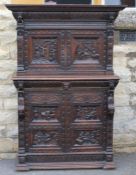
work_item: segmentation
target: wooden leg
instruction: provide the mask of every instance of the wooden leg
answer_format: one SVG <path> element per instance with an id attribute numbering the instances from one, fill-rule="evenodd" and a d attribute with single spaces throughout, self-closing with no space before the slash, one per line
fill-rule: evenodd
<path id="1" fill-rule="evenodd" d="M 103 169 L 108 170 L 115 169 L 116 167 L 114 162 L 106 162 L 103 168 Z"/>
<path id="2" fill-rule="evenodd" d="M 30 169 L 28 165 L 26 164 L 17 164 L 16 169 L 16 171 L 29 171 Z"/>

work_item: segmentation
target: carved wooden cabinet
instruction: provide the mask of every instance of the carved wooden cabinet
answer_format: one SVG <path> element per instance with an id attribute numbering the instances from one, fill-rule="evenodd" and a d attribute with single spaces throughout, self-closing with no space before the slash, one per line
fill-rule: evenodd
<path id="1" fill-rule="evenodd" d="M 107 169 L 114 168 L 112 146 L 114 104 L 113 99 L 114 89 L 118 82 L 118 77 L 114 75 L 112 67 L 113 47 L 113 23 L 119 11 L 125 7 L 121 6 L 101 6 L 79 5 L 52 5 L 29 6 L 9 5 L 7 6 L 12 12 L 17 21 L 18 43 L 18 70 L 14 80 L 15 85 L 18 91 L 18 101 L 19 105 L 18 109 L 19 139 L 19 149 L 17 170 L 46 169 L 65 169 L 88 168 L 103 168 Z"/>

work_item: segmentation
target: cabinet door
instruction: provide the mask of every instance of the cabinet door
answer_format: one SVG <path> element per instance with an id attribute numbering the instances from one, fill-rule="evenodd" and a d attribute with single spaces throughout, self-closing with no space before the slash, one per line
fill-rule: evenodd
<path id="1" fill-rule="evenodd" d="M 50 68 L 55 69 L 55 68 L 60 62 L 60 45 L 62 40 L 61 33 L 57 31 L 51 30 L 52 31 L 46 30 L 31 30 L 27 32 L 24 37 L 25 39 L 25 60 L 24 59 L 25 65 L 25 69 L 32 69 L 41 68 L 43 71 Z M 64 37 L 63 38 L 64 40 Z M 45 69 L 42 69 L 43 68 Z"/>
<path id="2" fill-rule="evenodd" d="M 84 85 L 81 87 L 72 87 L 70 91 L 71 92 L 72 104 L 76 111 L 76 117 L 74 121 L 71 125 L 71 129 L 77 134 L 77 139 L 76 137 L 75 143 L 72 148 L 72 151 L 86 152 L 88 150 L 89 152 L 96 151 L 102 151 L 104 150 L 105 142 L 105 135 L 106 137 L 105 130 L 105 126 L 104 128 L 106 118 L 107 116 L 107 110 L 106 105 L 107 101 L 106 96 L 106 88 L 102 87 L 101 88 L 97 87 L 96 86 L 95 88 L 93 84 L 90 84 L 90 87 L 85 87 Z"/>
<path id="3" fill-rule="evenodd" d="M 27 130 L 26 135 L 26 142 L 28 142 L 28 145 L 27 150 L 30 152 L 48 152 L 46 153 L 53 152 L 60 152 L 61 150 L 57 143 L 58 134 L 62 128 L 58 120 L 58 110 L 59 110 L 62 99 L 61 94 L 61 88 L 59 87 L 53 88 L 55 87 L 38 87 L 36 88 L 29 88 L 25 90 L 26 108 L 26 126 Z"/>
<path id="4" fill-rule="evenodd" d="M 87 87 L 84 85 L 80 87 L 78 84 L 71 85 L 71 87 L 67 90 L 62 87 L 55 87 L 53 86 L 49 88 L 48 86 L 42 87 L 29 88 L 25 90 L 26 115 L 25 119 L 26 135 L 26 148 L 30 155 L 34 153 L 36 154 L 40 153 L 48 155 L 43 158 L 45 162 L 51 160 L 51 161 L 64 159 L 64 161 L 77 160 L 79 159 L 87 161 L 88 157 L 83 156 L 79 157 L 81 153 L 85 154 L 100 153 L 100 155 L 96 156 L 96 160 L 101 157 L 102 158 L 106 143 L 106 123 L 105 123 L 107 115 L 106 107 L 107 99 L 105 98 L 106 94 L 106 87 L 101 87 L 101 88 L 90 83 Z M 32 160 L 36 159 L 32 156 L 28 157 Z M 40 157 L 37 157 L 37 161 L 41 161 Z M 90 161 L 92 158 L 90 155 Z"/>
<path id="5" fill-rule="evenodd" d="M 86 30 L 43 30 L 29 31 L 29 36 L 26 35 L 25 44 L 26 45 L 25 52 L 25 63 L 26 69 L 33 70 L 35 74 L 35 69 L 39 71 L 36 71 L 36 75 L 41 72 L 48 74 L 60 74 L 64 75 L 69 74 L 78 74 L 79 70 L 83 74 L 87 74 L 93 71 L 105 71 L 106 67 L 106 40 L 104 31 L 96 30 Z"/>
<path id="6" fill-rule="evenodd" d="M 68 64 L 70 67 L 71 72 L 73 71 L 74 73 L 77 72 L 85 73 L 95 71 L 100 71 L 105 70 L 106 64 L 106 41 L 104 31 L 94 30 L 70 30 L 66 32 L 67 40 L 67 54 Z"/>

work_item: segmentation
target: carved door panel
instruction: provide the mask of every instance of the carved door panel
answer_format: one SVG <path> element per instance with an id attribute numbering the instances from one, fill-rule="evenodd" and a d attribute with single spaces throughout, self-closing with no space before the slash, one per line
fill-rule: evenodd
<path id="1" fill-rule="evenodd" d="M 68 50 L 70 55 L 72 59 L 72 63 L 75 65 L 76 64 L 82 64 L 86 66 L 89 64 L 92 66 L 94 65 L 98 65 L 101 67 L 103 67 L 105 65 L 104 58 L 106 50 L 106 48 L 104 44 L 101 44 L 105 42 L 106 38 L 104 32 L 105 31 L 93 30 L 69 30 L 71 31 L 67 31 L 67 40 Z"/>
<path id="2" fill-rule="evenodd" d="M 55 87 L 51 86 L 53 87 L 31 88 L 25 90 L 26 114 L 25 123 L 26 127 L 26 148 L 28 152 L 43 153 L 63 154 L 68 153 L 72 154 L 90 151 L 103 151 L 105 143 L 105 131 L 103 127 L 106 116 L 106 103 L 105 92 L 106 88 L 90 87 L 77 87 L 72 86 L 66 90 L 62 87 Z"/>
<path id="3" fill-rule="evenodd" d="M 106 87 L 98 87 L 91 84 L 91 86 L 85 87 L 85 85 L 84 85 L 80 87 L 76 86 L 71 88 L 70 92 L 72 96 L 72 104 L 74 107 L 76 111 L 76 118 L 72 124 L 71 126 L 74 130 L 74 131 L 77 135 L 77 137 L 73 146 L 72 149 L 73 152 L 77 152 L 80 150 L 81 152 L 92 151 L 103 151 L 106 143 L 105 141 L 106 133 L 105 135 L 106 130 L 104 128 L 105 122 L 107 115 L 107 108 Z M 93 150 L 94 148 L 95 146 L 95 150 Z"/>
<path id="4" fill-rule="evenodd" d="M 104 31 L 94 30 L 70 30 L 68 31 L 67 32 L 67 54 L 69 62 L 68 62 L 71 67 L 73 70 L 82 71 L 89 70 L 87 71 L 98 70 L 104 70 L 106 66 L 106 40 L 105 36 Z"/>
<path id="5" fill-rule="evenodd" d="M 62 91 L 61 87 L 55 87 L 57 88 L 51 87 L 41 87 L 43 88 L 37 87 L 39 88 L 30 88 L 26 89 L 25 93 L 26 103 L 26 117 L 25 121 L 27 130 L 26 135 L 26 141 L 27 143 L 26 148 L 28 152 L 36 152 L 34 153 L 41 152 L 55 152 L 61 152 L 61 148 L 58 145 L 58 134 L 62 128 L 61 124 L 58 120 L 58 116 L 57 116 L 61 101 L 62 101 L 61 92 Z"/>
<path id="6" fill-rule="evenodd" d="M 50 69 L 51 73 L 53 69 L 60 68 L 61 65 L 65 65 L 66 63 L 66 45 L 65 40 L 66 42 L 65 33 L 63 30 L 31 30 L 27 32 L 26 33 L 24 37 L 25 44 L 24 61 L 25 65 L 25 69 L 35 70 L 35 68 L 40 68 L 44 73 L 44 71 L 48 72 Z"/>
<path id="7" fill-rule="evenodd" d="M 69 95 L 64 89 L 60 87 L 56 88 L 52 87 L 48 88 L 46 87 L 44 88 L 30 88 L 25 91 L 26 101 L 26 117 L 25 121 L 27 130 L 26 134 L 27 150 L 30 152 L 52 152 L 56 153 L 65 152 L 73 145 L 76 138 L 76 136 L 73 131 L 75 130 L 69 130 L 69 127 L 71 124 L 75 119 L 76 115 L 76 111 L 73 107 L 71 103 Z"/>
<path id="8" fill-rule="evenodd" d="M 84 73 L 90 71 L 94 71 L 98 70 L 103 71 L 106 67 L 106 40 L 104 31 L 96 30 L 86 30 L 82 29 L 78 30 L 61 30 L 63 29 L 55 30 L 52 29 L 48 30 L 31 30 L 27 32 L 24 37 L 24 43 L 25 47 L 24 52 L 24 61 L 25 69 L 33 70 L 33 74 L 35 73 L 34 69 L 39 68 L 39 71 L 36 71 L 36 75 L 41 72 L 51 74 L 74 74 L 80 71 Z"/>

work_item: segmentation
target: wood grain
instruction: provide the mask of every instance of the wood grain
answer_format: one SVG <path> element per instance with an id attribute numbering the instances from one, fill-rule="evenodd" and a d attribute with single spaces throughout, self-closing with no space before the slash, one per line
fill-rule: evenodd
<path id="1" fill-rule="evenodd" d="M 79 5 L 34 5 L 30 6 L 22 5 L 9 5 L 7 6 L 12 12 L 17 21 L 18 41 L 18 70 L 16 74 L 13 78 L 14 83 L 18 91 L 18 103 L 19 145 L 17 170 L 22 171 L 45 169 L 86 169 L 99 168 L 110 169 L 115 168 L 113 161 L 112 141 L 113 133 L 114 99 L 114 90 L 120 77 L 114 75 L 112 63 L 113 57 L 113 42 L 114 28 L 113 24 L 118 12 L 125 6 L 101 6 Z"/>

